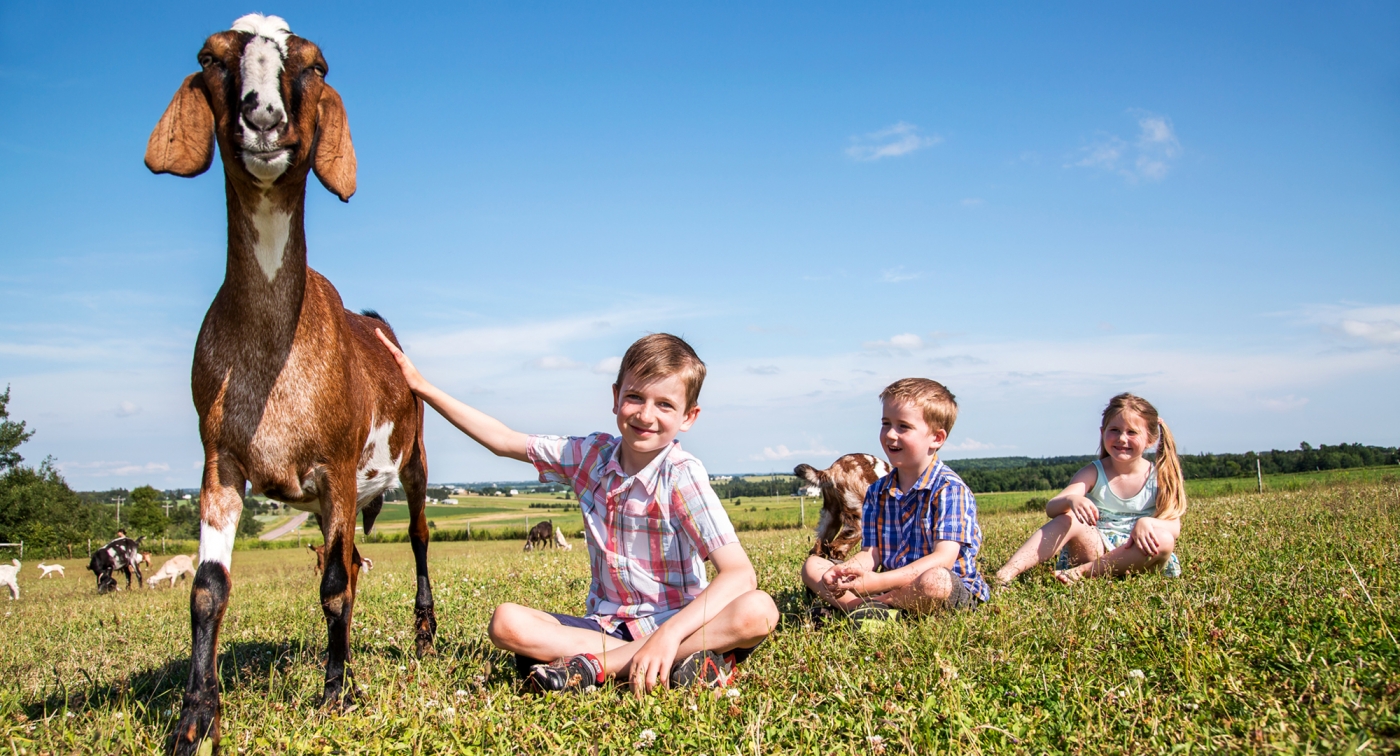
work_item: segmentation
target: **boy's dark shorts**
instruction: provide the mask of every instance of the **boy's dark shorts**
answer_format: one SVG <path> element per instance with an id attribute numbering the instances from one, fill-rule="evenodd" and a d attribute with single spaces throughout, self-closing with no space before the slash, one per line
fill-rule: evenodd
<path id="1" fill-rule="evenodd" d="M 564 626 L 599 632 L 603 632 L 610 637 L 629 643 L 634 640 L 629 628 L 623 623 L 618 623 L 612 631 L 604 631 L 601 625 L 596 619 L 552 612 L 548 613 Z M 533 659 L 516 653 L 515 660 L 518 674 L 523 678 L 529 671 L 534 664 L 545 664 L 549 661 Z M 750 648 L 737 648 L 721 654 L 733 664 L 740 664 L 749 657 L 757 646 Z"/>

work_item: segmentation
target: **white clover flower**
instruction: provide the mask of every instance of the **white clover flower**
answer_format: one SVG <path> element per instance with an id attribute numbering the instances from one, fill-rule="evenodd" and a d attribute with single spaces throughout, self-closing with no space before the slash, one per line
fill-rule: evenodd
<path id="1" fill-rule="evenodd" d="M 729 698 L 737 698 L 741 696 L 741 691 L 736 687 L 731 687 L 726 690 L 725 695 Z"/>
<path id="2" fill-rule="evenodd" d="M 399 665 L 401 666 L 398 666 L 398 671 L 401 672 L 405 672 L 407 671 L 407 667 L 403 665 Z"/>
<path id="3" fill-rule="evenodd" d="M 456 712 L 454 707 L 448 706 L 442 710 L 444 715 L 449 716 L 454 716 Z"/>
<path id="4" fill-rule="evenodd" d="M 468 692 L 463 689 L 459 689 L 455 691 L 455 696 L 459 697 L 459 698 L 468 696 Z"/>
<path id="5" fill-rule="evenodd" d="M 117 712 L 114 714 L 114 718 L 118 720 L 122 720 L 124 718 L 124 714 L 121 712 Z"/>
<path id="6" fill-rule="evenodd" d="M 883 737 L 878 735 L 872 735 L 867 737 L 867 741 L 872 745 L 879 745 L 883 743 Z"/>
<path id="7" fill-rule="evenodd" d="M 1145 679 L 1145 673 L 1140 669 L 1132 669 L 1128 674 L 1129 678 L 1140 679 Z"/>
<path id="8" fill-rule="evenodd" d="M 639 736 L 640 738 L 639 745 L 643 746 L 643 747 L 652 745 L 657 740 L 657 735 L 655 731 L 649 728 L 642 731 Z"/>

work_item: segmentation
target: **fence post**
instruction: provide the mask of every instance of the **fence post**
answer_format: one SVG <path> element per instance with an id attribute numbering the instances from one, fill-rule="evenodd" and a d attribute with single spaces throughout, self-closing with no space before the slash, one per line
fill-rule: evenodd
<path id="1" fill-rule="evenodd" d="M 19 544 L 20 547 L 19 552 L 20 556 L 20 560 L 23 561 L 24 543 L 22 540 Z"/>
<path id="2" fill-rule="evenodd" d="M 1258 489 L 1258 493 L 1262 494 L 1262 470 L 1260 460 L 1256 455 L 1256 469 Z"/>
<path id="3" fill-rule="evenodd" d="M 800 527 L 805 529 L 805 496 L 800 496 Z"/>

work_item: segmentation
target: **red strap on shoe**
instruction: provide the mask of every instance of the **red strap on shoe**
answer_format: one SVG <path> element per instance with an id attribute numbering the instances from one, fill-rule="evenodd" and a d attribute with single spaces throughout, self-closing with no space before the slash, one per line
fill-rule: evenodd
<path id="1" fill-rule="evenodd" d="M 582 655 L 593 671 L 595 678 L 595 684 L 601 685 L 605 680 L 605 676 L 602 663 L 595 656 L 589 653 L 582 654 Z"/>

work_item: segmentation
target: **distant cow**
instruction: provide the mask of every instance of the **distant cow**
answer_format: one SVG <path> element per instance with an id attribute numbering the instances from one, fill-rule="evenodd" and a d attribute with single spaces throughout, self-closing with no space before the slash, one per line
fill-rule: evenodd
<path id="1" fill-rule="evenodd" d="M 888 463 L 868 454 L 849 454 L 839 458 L 826 470 L 818 470 L 806 464 L 796 466 L 794 474 L 820 491 L 823 501 L 822 510 L 816 529 L 816 541 L 810 553 L 837 562 L 843 561 L 861 546 L 862 536 L 861 520 L 864 497 L 868 487 L 880 477 L 892 470 Z"/>
<path id="2" fill-rule="evenodd" d="M 194 555 L 176 555 L 165 562 L 160 569 L 146 580 L 147 584 L 153 587 L 163 580 L 168 579 L 173 589 L 178 579 L 182 578 L 187 574 L 192 577 L 196 574 L 194 567 Z"/>
<path id="3" fill-rule="evenodd" d="M 550 520 L 545 520 L 540 522 L 531 528 L 528 534 L 524 550 L 528 551 L 537 548 L 542 548 L 547 545 L 552 546 L 552 541 L 554 529 Z"/>
<path id="4" fill-rule="evenodd" d="M 112 572 L 120 570 L 125 573 L 127 580 L 127 589 L 131 586 L 132 570 L 135 570 L 138 586 L 144 580 L 140 568 L 140 555 L 139 551 L 140 539 L 134 540 L 127 537 L 121 537 L 111 541 L 98 549 L 91 556 L 88 568 L 96 576 L 99 595 L 117 590 L 117 584 Z"/>

